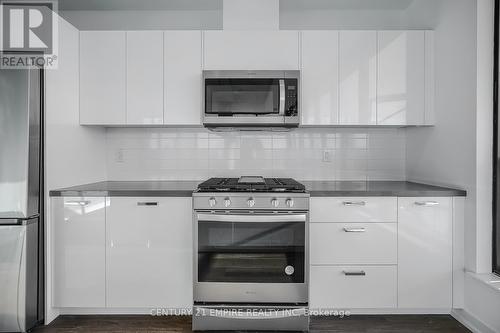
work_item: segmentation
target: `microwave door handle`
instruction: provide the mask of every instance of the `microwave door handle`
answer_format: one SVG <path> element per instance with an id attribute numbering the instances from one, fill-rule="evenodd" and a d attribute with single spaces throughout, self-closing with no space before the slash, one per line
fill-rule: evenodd
<path id="1" fill-rule="evenodd" d="M 279 115 L 284 116 L 285 114 L 285 104 L 286 100 L 285 91 L 285 81 L 284 79 L 280 79 L 279 82 Z"/>

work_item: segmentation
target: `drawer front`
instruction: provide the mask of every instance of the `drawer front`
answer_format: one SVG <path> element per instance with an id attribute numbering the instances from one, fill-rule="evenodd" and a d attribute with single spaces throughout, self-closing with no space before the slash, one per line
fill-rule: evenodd
<path id="1" fill-rule="evenodd" d="M 310 236 L 311 264 L 315 265 L 328 264 L 397 264 L 397 223 L 311 223 L 310 228 Z"/>
<path id="2" fill-rule="evenodd" d="M 397 308 L 397 266 L 311 266 L 310 289 L 310 304 L 312 309 L 342 309 L 365 308 Z M 354 275 L 362 273 L 365 275 Z"/>
<path id="3" fill-rule="evenodd" d="M 310 222 L 397 222 L 397 197 L 321 197 L 319 198 L 311 198 L 310 217 Z"/>

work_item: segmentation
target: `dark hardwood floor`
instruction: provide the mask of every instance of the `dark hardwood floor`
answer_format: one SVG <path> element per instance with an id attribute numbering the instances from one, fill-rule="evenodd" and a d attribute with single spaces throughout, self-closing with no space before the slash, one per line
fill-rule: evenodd
<path id="1" fill-rule="evenodd" d="M 372 333 L 389 332 L 393 333 L 400 332 L 442 332 L 457 333 L 470 331 L 449 315 L 384 315 L 370 316 L 353 315 L 341 319 L 336 317 L 315 317 L 311 319 L 310 333 L 320 333 L 329 332 L 360 332 Z M 135 316 L 99 315 L 101 316 L 61 316 L 49 325 L 44 327 L 39 327 L 33 330 L 34 333 L 123 333 L 142 333 L 146 332 L 157 333 L 191 332 L 191 317 L 156 317 L 139 315 Z"/>

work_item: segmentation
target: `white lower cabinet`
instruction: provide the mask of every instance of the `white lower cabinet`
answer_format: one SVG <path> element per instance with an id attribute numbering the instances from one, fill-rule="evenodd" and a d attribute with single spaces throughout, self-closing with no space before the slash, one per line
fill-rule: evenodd
<path id="1" fill-rule="evenodd" d="M 191 198 L 142 198 L 112 197 L 106 213 L 106 298 L 108 307 L 154 307 L 183 308 L 192 306 L 192 221 Z"/>
<path id="2" fill-rule="evenodd" d="M 129 197 L 93 197 L 89 198 L 71 197 L 52 198 L 52 212 L 54 248 L 53 306 L 60 308 L 74 307 L 83 308 L 150 308 L 154 307 L 177 308 L 188 308 L 192 306 L 192 197 L 135 198 Z"/>
<path id="3" fill-rule="evenodd" d="M 312 266 L 310 278 L 310 305 L 312 309 L 333 309 L 366 308 L 393 308 L 397 306 L 397 266 Z"/>
<path id="4" fill-rule="evenodd" d="M 430 197 L 338 198 L 311 198 L 310 248 L 310 308 L 363 309 L 392 308 L 415 309 L 441 309 L 447 312 L 452 306 L 453 197 Z M 184 308 L 192 306 L 192 197 L 109 197 L 52 197 L 52 236 L 54 240 L 53 257 L 53 306 L 60 308 L 149 308 L 153 307 Z"/>
<path id="5" fill-rule="evenodd" d="M 452 259 L 453 219 L 453 198 L 449 197 L 349 198 L 311 198 L 310 251 L 310 300 L 311 308 L 351 308 L 364 309 L 391 308 L 436 310 L 446 312 L 452 307 L 453 267 Z"/>
<path id="6" fill-rule="evenodd" d="M 86 198 L 82 197 L 57 197 L 52 199 L 52 236 L 54 240 L 53 257 L 53 307 L 105 307 L 105 198 L 101 197 Z"/>
<path id="7" fill-rule="evenodd" d="M 398 296 L 399 306 L 403 308 L 451 308 L 452 304 L 452 235 L 453 221 L 452 198 L 398 198 L 399 208 L 398 207 L 399 220 L 398 247 L 398 288 L 399 292 Z"/>

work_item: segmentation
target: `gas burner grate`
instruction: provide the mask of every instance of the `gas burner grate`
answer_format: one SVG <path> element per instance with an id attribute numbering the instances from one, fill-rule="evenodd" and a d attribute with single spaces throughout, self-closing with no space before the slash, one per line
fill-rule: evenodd
<path id="1" fill-rule="evenodd" d="M 264 178 L 264 182 L 254 183 L 240 182 L 238 178 L 212 178 L 198 185 L 198 192 L 280 192 L 285 193 L 289 192 L 298 193 L 305 193 L 305 186 L 291 178 Z"/>

